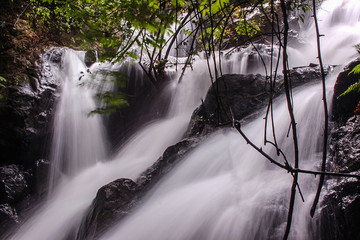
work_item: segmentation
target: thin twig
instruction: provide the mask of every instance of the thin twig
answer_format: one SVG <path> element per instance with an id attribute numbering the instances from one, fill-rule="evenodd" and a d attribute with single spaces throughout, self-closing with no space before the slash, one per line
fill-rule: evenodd
<path id="1" fill-rule="evenodd" d="M 323 100 L 324 112 L 324 124 L 323 145 L 323 149 L 322 162 L 321 171 L 325 171 L 326 169 L 327 150 L 328 130 L 328 111 L 326 95 L 326 91 L 325 74 L 321 55 L 320 36 L 319 28 L 317 19 L 316 10 L 316 2 L 317 1 L 313 0 L 313 14 L 315 25 L 317 40 L 317 46 L 318 58 L 320 66 L 322 79 Z M 324 181 L 324 175 L 321 175 L 320 178 L 318 187 L 316 195 L 311 209 L 310 212 L 311 217 L 313 217 L 316 209 L 317 203 L 318 203 L 321 191 Z"/>
<path id="2" fill-rule="evenodd" d="M 284 26 L 283 47 L 283 62 L 284 84 L 286 97 L 288 109 L 291 121 L 292 132 L 293 136 L 294 149 L 295 169 L 299 168 L 299 151 L 298 146 L 297 131 L 295 119 L 292 102 L 291 91 L 288 74 L 288 65 L 287 46 L 289 26 L 287 16 L 287 11 L 286 7 L 285 0 L 281 0 L 280 2 L 283 15 Z M 289 235 L 292 221 L 292 217 L 295 203 L 296 192 L 296 188 L 298 179 L 298 174 L 296 171 L 293 176 L 293 183 L 291 188 L 291 192 L 289 208 L 288 212 L 287 223 L 283 239 L 287 240 Z"/>

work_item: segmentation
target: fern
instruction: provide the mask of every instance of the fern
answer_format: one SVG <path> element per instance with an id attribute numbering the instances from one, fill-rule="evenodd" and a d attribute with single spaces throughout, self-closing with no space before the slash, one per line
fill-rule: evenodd
<path id="1" fill-rule="evenodd" d="M 347 94 L 353 91 L 354 91 L 358 90 L 356 91 L 360 92 L 360 82 L 357 82 L 348 87 L 348 89 L 342 93 L 342 94 L 338 96 L 338 98 Z"/>
<path id="2" fill-rule="evenodd" d="M 349 73 L 348 75 L 353 74 L 351 73 L 355 74 L 359 74 L 360 72 L 360 64 L 359 64 L 353 68 Z"/>
<path id="3" fill-rule="evenodd" d="M 354 46 L 355 48 L 358 52 L 359 54 L 360 52 L 360 44 L 357 44 Z"/>
<path id="4" fill-rule="evenodd" d="M 4 87 L 6 86 L 2 83 L 1 82 L 6 82 L 6 79 L 4 77 L 0 76 L 0 83 L 0 87 Z"/>

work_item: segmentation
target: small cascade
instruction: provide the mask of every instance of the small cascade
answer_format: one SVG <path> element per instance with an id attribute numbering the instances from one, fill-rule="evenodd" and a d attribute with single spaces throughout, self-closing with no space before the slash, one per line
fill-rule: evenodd
<path id="1" fill-rule="evenodd" d="M 178 83 L 178 79 L 174 77 L 173 82 L 169 83 L 166 90 L 171 96 L 169 112 L 163 118 L 149 123 L 141 128 L 131 137 L 127 141 L 112 158 L 92 165 L 79 172 L 73 178 L 64 178 L 57 186 L 46 202 L 42 203 L 42 207 L 38 209 L 20 228 L 10 239 L 17 240 L 35 239 L 44 240 L 62 240 L 68 232 L 75 228 L 79 225 L 85 211 L 90 205 L 95 196 L 98 189 L 104 185 L 118 178 L 129 178 L 135 180 L 149 167 L 159 158 L 167 147 L 174 144 L 180 140 L 186 130 L 192 111 L 199 103 L 200 99 L 204 98 L 207 90 L 210 84 L 205 66 L 206 61 L 198 62 L 203 71 L 186 73 L 181 83 Z M 75 52 L 70 51 L 71 55 L 65 55 L 64 57 L 76 55 Z M 101 66 L 94 64 L 98 70 L 101 70 Z M 56 219 L 56 224 L 53 223 L 54 219 Z M 109 68 L 105 64 L 104 68 Z M 80 70 L 83 66 L 81 63 Z M 68 61 L 64 58 L 64 62 Z"/>
<path id="2" fill-rule="evenodd" d="M 330 64 L 337 64 L 346 62 L 355 57 L 356 55 L 355 45 L 360 43 L 360 1 L 350 0 L 326 0 L 319 9 L 318 18 L 320 34 L 324 35 L 321 39 L 322 56 L 325 63 Z M 299 35 L 305 44 L 303 48 L 299 49 L 305 57 L 307 56 L 306 60 L 309 59 L 313 62 L 317 62 L 316 56 L 316 35 L 314 29 L 313 22 L 312 26 L 307 29 L 302 31 Z"/>
<path id="3" fill-rule="evenodd" d="M 59 101 L 57 105 L 54 123 L 54 132 L 50 156 L 52 166 L 50 176 L 50 189 L 64 176 L 71 177 L 75 176 L 81 171 L 104 159 L 106 155 L 106 147 L 103 124 L 99 115 L 89 116 L 89 113 L 97 107 L 94 98 L 96 90 L 88 86 L 81 86 L 86 84 L 90 79 L 85 76 L 88 70 L 83 61 L 84 57 L 84 53 L 75 51 L 68 49 L 64 49 L 61 66 L 53 66 L 52 74 L 63 82 Z"/>
<path id="4" fill-rule="evenodd" d="M 200 239 L 212 240 L 223 239 L 231 240 L 242 239 L 281 239 L 285 230 L 290 188 L 292 181 L 291 175 L 271 164 L 257 152 L 246 144 L 245 140 L 234 130 L 217 131 L 204 143 L 193 151 L 148 194 L 140 208 L 106 234 L 102 239 L 107 240 L 123 239 L 134 240 L 152 239 L 163 240 L 172 239 L 177 240 Z M 299 134 L 301 169 L 315 169 L 321 158 L 321 141 L 318 137 L 322 135 L 323 127 L 323 121 L 314 121 L 314 119 L 322 119 L 321 85 L 316 85 L 296 90 L 294 94 L 294 103 L 296 110 L 297 127 L 302 130 Z M 294 215 L 294 227 L 290 239 L 315 239 L 316 233 L 316 221 L 310 218 L 309 212 L 316 189 L 313 176 L 301 175 L 299 182 L 305 203 L 298 198 Z M 275 122 L 277 129 L 276 133 L 279 138 L 279 145 L 286 155 L 292 158 L 293 148 L 292 143 L 287 135 L 290 121 L 284 96 L 276 101 Z M 243 131 L 258 145 L 262 145 L 263 137 L 259 130 L 264 127 L 264 121 L 262 115 L 259 118 L 243 127 Z M 265 152 L 270 152 L 273 157 L 277 159 L 275 150 L 268 145 L 263 148 Z M 334 83 L 337 73 L 330 77 L 328 81 Z M 332 95 L 331 86 L 327 94 Z"/>
<path id="5" fill-rule="evenodd" d="M 238 50 L 234 52 L 230 53 L 225 53 L 225 57 L 222 61 L 223 71 L 224 74 L 234 73 L 235 74 L 261 74 L 265 75 L 267 71 L 268 75 L 270 70 L 271 69 L 267 69 L 270 65 L 272 59 L 275 63 L 277 58 L 278 52 L 278 47 L 274 46 L 273 53 L 273 57 L 271 54 L 271 46 L 263 44 L 254 44 Z M 275 64 L 274 67 L 275 70 Z"/>

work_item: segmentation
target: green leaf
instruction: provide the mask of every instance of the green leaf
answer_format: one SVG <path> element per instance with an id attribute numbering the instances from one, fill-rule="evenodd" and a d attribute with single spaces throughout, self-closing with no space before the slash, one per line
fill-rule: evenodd
<path id="1" fill-rule="evenodd" d="M 131 52 L 126 53 L 132 58 L 136 60 L 138 59 L 138 57 L 135 53 Z"/>
<path id="2" fill-rule="evenodd" d="M 350 92 L 358 90 L 356 91 L 360 92 L 360 82 L 357 82 L 348 87 L 348 89 L 342 93 L 342 94 L 337 97 L 337 98 L 341 98 L 339 97 L 349 94 Z"/>
<path id="3" fill-rule="evenodd" d="M 360 72 L 360 64 L 359 64 L 353 68 L 349 73 L 348 75 L 353 74 L 351 73 L 355 74 L 359 74 Z"/>

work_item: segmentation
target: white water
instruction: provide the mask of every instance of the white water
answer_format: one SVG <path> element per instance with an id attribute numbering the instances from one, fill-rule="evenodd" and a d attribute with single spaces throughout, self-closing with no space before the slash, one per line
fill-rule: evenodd
<path id="1" fill-rule="evenodd" d="M 139 239 L 249 239 L 280 238 L 284 231 L 291 180 L 289 175 L 269 164 L 248 146 L 235 131 L 230 131 L 216 133 L 208 140 L 192 153 L 147 196 L 146 201 L 136 212 L 107 234 L 103 239 L 122 239 L 126 240 Z M 84 212 L 91 202 L 100 187 L 117 178 L 124 177 L 135 179 L 157 159 L 167 147 L 177 142 L 186 129 L 191 113 L 204 96 L 209 84 L 206 65 L 202 62 L 195 62 L 194 71 L 187 74 L 179 85 L 175 81 L 168 86 L 173 95 L 170 111 L 166 118 L 149 124 L 135 134 L 111 161 L 92 163 L 79 168 L 78 173 L 71 173 L 59 183 L 53 194 L 15 234 L 11 239 L 62 240 L 71 228 L 78 225 Z M 319 149 L 322 127 L 321 99 L 318 85 L 300 91 L 294 96 L 301 151 L 301 168 L 313 169 L 318 163 L 319 157 Z M 297 202 L 294 220 L 296 227 L 292 229 L 291 236 L 295 239 L 310 239 L 307 233 L 309 229 L 309 206 L 312 202 L 317 179 L 301 177 L 300 185 L 305 195 L 305 203 Z M 255 141 L 260 142 L 262 138 L 263 120 L 259 119 L 243 127 L 244 131 Z M 289 126 L 289 122 L 285 108 L 280 106 L 276 113 L 278 136 L 284 136 Z M 285 138 L 279 143 L 291 155 L 291 138 Z M 81 64 L 71 63 L 76 78 L 85 67 Z M 354 54 L 355 50 L 350 47 L 346 52 L 341 51 L 341 56 L 346 60 Z M 358 25 L 353 25 L 353 30 L 347 32 L 354 35 L 355 40 L 360 40 L 357 34 Z M 324 48 L 325 53 L 330 52 L 335 57 L 334 48 Z M 314 56 L 303 57 L 309 62 L 315 62 Z M 341 62 L 339 58 L 333 57 L 331 60 Z M 353 5 L 359 0 L 352 0 Z M 338 28 L 346 28 L 343 24 Z M 332 0 L 328 2 L 339 2 Z"/>
<path id="2" fill-rule="evenodd" d="M 63 60 L 60 67 L 53 64 L 52 66 L 54 77 L 59 79 L 63 82 L 62 86 L 60 99 L 56 109 L 54 124 L 54 133 L 52 143 L 50 160 L 52 164 L 50 176 L 50 188 L 53 189 L 56 184 L 64 177 L 71 177 L 76 175 L 81 171 L 86 168 L 105 158 L 106 147 L 103 128 L 100 116 L 96 116 L 88 117 L 89 112 L 95 109 L 96 105 L 94 99 L 95 89 L 87 87 L 80 87 L 80 84 L 85 83 L 85 77 L 80 78 L 86 73 L 86 67 L 83 61 L 85 55 L 68 49 L 64 53 Z"/>
<path id="3" fill-rule="evenodd" d="M 102 186 L 118 178 L 124 177 L 136 180 L 142 172 L 152 165 L 161 155 L 167 147 L 179 141 L 186 130 L 189 119 L 193 110 L 197 105 L 201 98 L 204 98 L 209 85 L 205 62 L 199 62 L 197 67 L 202 70 L 197 72 L 196 82 L 192 77 L 185 75 L 184 80 L 181 84 L 177 84 L 177 78 L 168 87 L 168 91 L 172 91 L 171 109 L 168 114 L 164 119 L 151 123 L 138 131 L 125 145 L 114 158 L 107 162 L 99 162 L 91 167 L 86 168 L 74 177 L 63 178 L 61 182 L 47 201 L 36 212 L 15 234 L 11 239 L 39 239 L 50 240 L 63 239 L 71 228 L 79 224 L 84 212 L 95 196 L 98 189 Z M 65 54 L 65 58 L 70 55 Z"/>
<path id="4" fill-rule="evenodd" d="M 167 175 L 147 197 L 144 204 L 133 214 L 112 231 L 102 238 L 107 240 L 124 239 L 132 240 L 151 239 L 161 240 L 204 239 L 208 240 L 227 239 L 280 239 L 284 233 L 288 206 L 289 191 L 292 181 L 291 175 L 267 162 L 267 160 L 254 150 L 250 148 L 235 130 L 217 132 L 198 148 L 190 153 L 183 162 Z M 297 92 L 294 97 L 295 106 L 301 106 L 296 110 L 297 126 L 301 129 L 299 133 L 301 168 L 308 169 L 314 169 L 321 154 L 319 138 L 322 134 L 322 121 L 314 121 L 314 119 L 322 119 L 321 87 L 317 85 Z M 297 202 L 294 221 L 294 229 L 299 230 L 291 233 L 292 239 L 311 239 L 311 233 L 308 226 L 310 217 L 307 211 L 311 206 L 316 186 L 313 176 L 300 177 L 300 185 L 305 198 L 305 203 Z M 290 121 L 284 99 L 280 99 L 277 104 L 275 114 L 280 146 L 290 157 L 292 152 L 291 136 L 286 138 L 288 126 Z M 264 120 L 261 118 L 243 127 L 244 132 L 260 146 L 263 140 L 262 133 L 258 130 L 263 128 Z M 281 163 L 284 159 L 277 158 Z M 271 148 L 263 148 L 267 151 Z"/>

